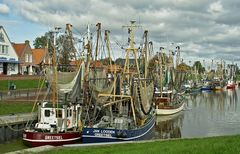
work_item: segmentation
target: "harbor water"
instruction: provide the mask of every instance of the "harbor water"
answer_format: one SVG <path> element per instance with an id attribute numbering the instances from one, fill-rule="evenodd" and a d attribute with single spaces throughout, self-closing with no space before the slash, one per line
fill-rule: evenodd
<path id="1" fill-rule="evenodd" d="M 211 91 L 192 94 L 186 96 L 186 104 L 185 109 L 181 112 L 177 114 L 168 116 L 157 116 L 156 121 L 153 138 L 158 139 L 181 138 L 188 138 L 203 137 L 216 136 L 233 135 L 240 134 L 240 100 L 238 100 L 240 96 L 240 89 L 232 90 L 225 90 L 223 91 Z"/>
<path id="2" fill-rule="evenodd" d="M 188 138 L 205 137 L 216 136 L 233 135 L 240 134 L 240 99 L 240 88 L 235 90 L 214 91 L 197 93 L 186 96 L 186 105 L 184 110 L 176 114 L 168 116 L 156 116 L 156 121 L 155 126 L 150 135 L 145 138 L 148 139 L 160 139 L 183 138 Z M 16 146 L 23 147 L 23 143 L 19 139 Z M 6 144 L 16 144 L 15 141 L 11 141 Z"/>

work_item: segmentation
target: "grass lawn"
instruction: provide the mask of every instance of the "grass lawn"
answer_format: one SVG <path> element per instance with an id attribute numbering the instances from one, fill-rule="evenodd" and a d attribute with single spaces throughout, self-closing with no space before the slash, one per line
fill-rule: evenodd
<path id="1" fill-rule="evenodd" d="M 16 114 L 17 113 L 24 113 L 31 112 L 34 103 L 32 102 L 0 102 L 0 115 L 12 114 L 12 113 Z"/>
<path id="2" fill-rule="evenodd" d="M 18 140 L 13 140 L 13 141 L 2 144 L 0 144 L 0 153 L 5 153 L 15 151 L 24 149 L 29 148 L 22 143 L 22 139 L 16 139 Z"/>
<path id="3" fill-rule="evenodd" d="M 158 141 L 142 143 L 126 144 L 116 145 L 88 147 L 70 148 L 58 148 L 55 150 L 43 153 L 54 154 L 75 154 L 73 153 L 80 154 L 135 154 L 188 154 L 192 153 L 197 154 L 233 154 L 240 153 L 240 135 L 236 136 L 216 137 L 197 139 L 183 139 L 167 141 Z"/>
<path id="4" fill-rule="evenodd" d="M 8 84 L 13 83 L 16 85 L 17 90 L 24 89 L 29 89 L 38 88 L 42 82 L 39 83 L 39 80 L 35 79 L 36 80 L 10 80 L 12 81 L 4 80 L 0 80 L 0 90 L 4 91 L 7 90 L 8 90 Z M 45 88 L 45 84 L 43 84 L 44 86 Z"/>

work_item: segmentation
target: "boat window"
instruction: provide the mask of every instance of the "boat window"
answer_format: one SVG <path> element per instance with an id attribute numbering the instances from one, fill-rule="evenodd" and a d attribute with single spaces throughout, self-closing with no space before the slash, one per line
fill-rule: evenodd
<path id="1" fill-rule="evenodd" d="M 50 117 L 50 110 L 45 110 L 45 117 Z"/>
<path id="2" fill-rule="evenodd" d="M 62 118 L 62 110 L 57 110 L 56 113 L 57 111 L 56 118 Z"/>
<path id="3" fill-rule="evenodd" d="M 67 117 L 71 117 L 72 115 L 72 110 L 71 109 L 67 109 Z"/>

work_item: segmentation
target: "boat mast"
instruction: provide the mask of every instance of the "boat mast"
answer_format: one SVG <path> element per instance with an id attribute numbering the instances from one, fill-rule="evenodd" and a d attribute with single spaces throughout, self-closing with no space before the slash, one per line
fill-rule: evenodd
<path id="1" fill-rule="evenodd" d="M 95 51 L 95 59 L 94 59 L 96 62 L 98 54 L 98 50 L 99 38 L 101 34 L 101 23 L 98 23 L 96 24 L 97 28 L 97 39 Z"/>
<path id="2" fill-rule="evenodd" d="M 163 96 L 162 91 L 163 93 L 163 86 L 162 79 L 163 69 L 162 62 L 163 64 L 163 59 L 162 55 L 163 57 L 162 50 L 165 48 L 161 47 L 160 48 L 160 52 L 159 56 L 158 60 L 159 58 L 160 68 L 160 92 L 161 98 Z"/>
<path id="3" fill-rule="evenodd" d="M 90 63 L 91 59 L 92 44 L 90 43 L 92 43 L 90 29 L 89 23 L 87 26 L 87 44 L 84 43 L 86 43 L 85 40 L 83 41 L 84 47 L 84 49 L 87 49 L 87 53 L 86 68 L 86 74 L 88 74 L 89 70 Z"/>
<path id="4" fill-rule="evenodd" d="M 53 79 L 52 86 L 53 90 L 52 95 L 52 99 L 53 107 L 55 107 L 55 106 L 58 102 L 57 86 L 57 79 L 58 81 L 57 72 L 57 64 L 56 49 L 56 41 L 57 33 L 59 32 L 60 28 L 57 28 L 56 26 L 55 31 L 51 32 L 53 33 L 54 40 L 53 45 L 53 60 L 52 58 L 53 66 Z"/>
<path id="5" fill-rule="evenodd" d="M 176 60 L 176 69 L 177 67 L 180 63 L 180 47 L 178 46 L 175 48 L 177 49 Z"/>
<path id="6" fill-rule="evenodd" d="M 105 40 L 108 53 L 108 57 L 110 66 L 111 69 L 112 67 L 112 61 L 110 51 L 110 44 L 109 35 L 110 31 L 109 30 L 105 30 Z"/>
<path id="7" fill-rule="evenodd" d="M 140 78 L 139 63 L 138 65 L 137 51 L 138 49 L 134 47 L 134 32 L 135 28 L 141 27 L 135 24 L 136 21 L 131 21 L 131 24 L 126 26 L 122 26 L 128 28 L 128 32 L 130 37 L 129 40 L 129 46 L 130 47 L 126 48 L 125 52 L 126 51 L 125 63 L 123 73 L 127 73 L 128 75 L 128 84 L 129 82 L 129 56 L 130 52 L 133 52 L 135 60 L 135 62 L 137 69 L 137 73 Z"/>
<path id="8" fill-rule="evenodd" d="M 70 24 L 66 24 L 66 32 L 68 37 L 70 41 L 71 47 L 72 47 L 70 52 L 70 56 L 74 56 L 73 57 L 76 62 L 77 66 L 78 69 L 80 65 L 80 61 L 77 61 L 77 57 L 76 52 L 77 52 L 74 46 L 74 40 L 72 32 L 72 25 Z M 74 55 L 71 55 L 72 54 Z"/>

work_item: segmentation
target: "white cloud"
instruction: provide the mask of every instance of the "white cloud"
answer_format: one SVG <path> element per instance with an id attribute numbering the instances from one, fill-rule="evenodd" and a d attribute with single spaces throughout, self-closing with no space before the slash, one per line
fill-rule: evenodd
<path id="1" fill-rule="evenodd" d="M 123 39 L 123 32 L 126 33 L 126 29 L 122 29 L 122 25 L 126 25 L 131 20 L 140 20 L 140 24 L 143 26 L 142 31 L 146 29 L 149 30 L 149 39 L 154 41 L 155 49 L 158 50 L 160 46 L 166 45 L 170 42 L 183 43 L 181 48 L 186 54 L 185 59 L 189 56 L 201 58 L 210 58 L 211 55 L 215 57 L 223 55 L 226 57 L 232 57 L 230 56 L 240 57 L 240 44 L 240 28 L 239 15 L 238 11 L 240 7 L 240 2 L 235 0 L 221 1 L 197 0 L 192 1 L 188 0 L 153 0 L 149 1 L 143 0 L 87 0 L 89 1 L 83 0 L 43 0 L 39 1 L 29 0 L 5 0 L 4 2 L 13 8 L 14 8 L 15 14 L 20 16 L 29 21 L 49 27 L 50 26 L 63 26 L 67 23 L 70 23 L 79 30 L 84 30 L 85 25 L 89 23 L 94 25 L 98 22 L 102 22 L 102 29 L 107 29 L 111 30 L 111 38 Z M 135 40 L 141 40 L 142 32 L 138 39 Z M 123 42 L 123 40 L 116 40 L 119 42 Z M 124 42 L 128 39 L 124 38 Z"/>
<path id="2" fill-rule="evenodd" d="M 223 7 L 221 1 L 216 1 L 218 2 L 215 2 L 211 4 L 210 5 L 208 9 L 208 13 L 209 12 L 213 14 L 215 14 L 223 12 Z"/>
<path id="3" fill-rule="evenodd" d="M 8 6 L 5 4 L 1 4 L 0 2 L 0 14 L 8 14 L 10 10 Z"/>

